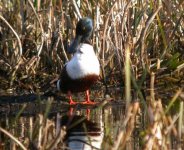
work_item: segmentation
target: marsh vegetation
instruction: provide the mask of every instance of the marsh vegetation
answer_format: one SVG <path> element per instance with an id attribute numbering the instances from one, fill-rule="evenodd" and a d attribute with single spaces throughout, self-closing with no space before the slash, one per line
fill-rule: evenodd
<path id="1" fill-rule="evenodd" d="M 19 0 L 0 0 L 0 95 L 0 112 L 1 116 L 0 125 L 0 149 L 16 148 L 29 149 L 33 148 L 40 149 L 66 149 L 67 147 L 64 142 L 64 137 L 67 132 L 66 126 L 59 128 L 52 119 L 49 118 L 53 111 L 52 109 L 56 110 L 62 114 L 68 106 L 66 98 L 58 96 L 54 82 L 58 79 L 61 69 L 64 65 L 71 57 L 66 51 L 68 46 L 75 35 L 75 27 L 77 22 L 80 17 L 91 17 L 93 20 L 94 31 L 91 40 L 101 65 L 101 72 L 100 79 L 96 85 L 92 88 L 95 92 L 91 94 L 96 101 L 100 100 L 100 105 L 96 109 L 103 109 L 102 114 L 109 114 L 105 117 L 106 126 L 101 149 L 130 149 L 130 139 L 137 137 L 135 149 L 183 149 L 184 135 L 183 131 L 184 125 L 183 108 L 184 92 L 183 93 L 184 82 L 184 2 L 181 0 L 170 1 L 166 0 L 139 0 L 131 1 L 119 0 L 77 1 L 73 0 L 69 1 L 65 0 Z M 109 118 L 113 113 L 107 113 L 105 108 L 112 104 L 112 109 L 106 109 L 110 112 L 117 106 L 122 106 L 121 113 L 122 117 L 118 117 L 118 123 L 108 124 Z M 18 122 L 23 124 L 27 121 L 32 129 L 25 134 L 23 140 L 18 133 Z M 36 101 L 27 101 L 16 103 L 19 96 L 25 96 L 23 99 L 27 99 L 25 95 L 36 94 Z M 13 104 L 5 102 L 5 97 L 11 96 L 15 99 Z M 25 114 L 34 115 L 34 121 L 32 117 L 24 118 Z M 35 112 L 29 113 L 29 108 L 36 108 Z M 14 115 L 13 120 L 9 117 L 4 117 L 9 114 Z M 61 106 L 61 110 L 57 109 L 59 104 L 66 104 Z"/>

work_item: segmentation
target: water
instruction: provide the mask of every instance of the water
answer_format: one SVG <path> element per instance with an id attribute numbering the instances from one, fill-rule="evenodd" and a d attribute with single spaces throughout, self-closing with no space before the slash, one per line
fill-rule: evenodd
<path id="1" fill-rule="evenodd" d="M 28 149 L 54 149 L 89 150 L 95 149 L 108 150 L 115 148 L 119 144 L 120 144 L 119 148 L 130 150 L 144 149 L 144 146 L 149 146 L 147 140 L 151 139 L 154 134 L 153 133 L 149 133 L 157 122 L 151 121 L 149 115 L 150 107 L 148 112 L 142 107 L 140 103 L 135 116 L 133 116 L 136 108 L 131 104 L 130 109 L 126 110 L 124 101 L 120 97 L 116 100 L 110 100 L 105 103 L 101 102 L 95 106 L 85 106 L 83 105 L 69 106 L 67 102 L 58 102 L 50 98 L 46 101 L 26 102 L 22 103 L 0 104 L 0 149 L 20 149 L 20 144 L 17 144 L 15 138 L 19 141 Z M 162 137 L 165 141 L 165 137 L 170 137 L 169 142 L 166 149 L 177 149 L 179 144 L 182 146 L 177 139 L 177 136 L 173 135 L 175 129 L 173 128 L 168 135 Z M 156 116 L 160 115 L 160 111 L 156 112 L 155 110 L 162 110 L 156 101 L 152 109 Z M 167 122 L 160 120 L 159 124 L 163 124 L 161 126 L 168 124 L 165 128 L 161 128 L 161 132 L 168 130 L 170 126 Z M 117 139 L 122 135 L 120 143 Z M 6 133 L 1 129 L 4 129 L 11 134 Z M 157 148 L 160 146 L 153 144 Z"/>
<path id="2" fill-rule="evenodd" d="M 89 106 L 83 106 L 79 105 L 71 107 L 57 103 L 53 103 L 48 114 L 44 112 L 47 108 L 47 104 L 43 103 L 44 104 L 31 103 L 26 105 L 26 109 L 18 116 L 17 114 L 19 113 L 23 106 L 22 104 L 14 104 L 9 106 L 11 111 L 4 113 L 1 112 L 0 122 L 0 126 L 8 131 L 16 137 L 20 141 L 26 146 L 27 145 L 33 149 L 37 147 L 49 147 L 59 133 L 59 131 L 62 135 L 61 138 L 57 138 L 61 141 L 57 141 L 57 148 L 61 149 L 68 148 L 72 150 L 81 150 L 104 149 L 108 149 L 112 148 L 114 143 L 117 138 L 125 113 L 125 106 L 122 102 L 118 103 L 113 101 L 104 106 L 97 107 Z M 0 133 L 0 146 L 4 149 L 10 149 L 13 147 L 20 147 L 8 137 L 1 132 Z M 132 148 L 137 145 L 137 139 L 131 138 L 128 142 L 127 146 Z M 44 114 L 47 114 L 47 118 L 48 119 L 44 120 Z M 39 125 L 42 128 L 38 128 Z M 39 124 L 43 123 L 42 126 Z"/>

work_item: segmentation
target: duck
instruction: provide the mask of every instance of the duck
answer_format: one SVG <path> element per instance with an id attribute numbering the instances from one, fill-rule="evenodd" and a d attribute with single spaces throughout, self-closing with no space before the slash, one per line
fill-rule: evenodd
<path id="1" fill-rule="evenodd" d="M 61 72 L 61 74 L 57 82 L 57 90 L 67 94 L 69 99 L 69 104 L 72 105 L 79 103 L 72 99 L 72 93 L 85 92 L 86 97 L 84 101 L 80 103 L 85 104 L 94 104 L 96 103 L 90 100 L 90 95 L 89 91 L 90 87 L 94 84 L 99 80 L 100 70 L 100 66 L 99 61 L 96 55 L 93 47 L 90 42 L 90 38 L 92 34 L 93 30 L 93 22 L 91 18 L 87 17 L 83 18 L 81 18 L 78 22 L 76 26 L 76 33 L 75 37 L 73 41 L 70 45 L 67 51 L 68 53 L 73 54 L 73 56 L 64 66 Z"/>

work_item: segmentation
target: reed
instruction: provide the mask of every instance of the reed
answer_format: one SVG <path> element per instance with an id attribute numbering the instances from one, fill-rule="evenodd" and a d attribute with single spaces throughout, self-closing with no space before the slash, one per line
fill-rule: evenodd
<path id="1" fill-rule="evenodd" d="M 173 1 L 159 0 L 141 0 L 127 1 L 121 0 L 77 1 L 31 0 L 26 1 L 22 0 L 18 1 L 14 0 L 4 1 L 0 1 L 0 85 L 3 91 L 12 91 L 12 93 L 29 93 L 30 91 L 36 93 L 39 87 L 42 93 L 43 81 L 48 83 L 58 77 L 61 69 L 70 57 L 66 52 L 68 46 L 75 34 L 75 25 L 79 18 L 86 16 L 91 17 L 94 21 L 94 30 L 92 38 L 92 43 L 95 47 L 95 51 L 100 61 L 101 67 L 101 81 L 107 89 L 110 87 L 126 87 L 120 93 L 125 93 L 126 107 L 127 112 L 124 120 L 122 120 L 122 126 L 115 142 L 110 147 L 110 149 L 126 148 L 126 143 L 129 139 L 134 129 L 135 118 L 138 114 L 138 110 L 145 110 L 145 128 L 143 132 L 144 136 L 142 144 L 142 148 L 147 149 L 155 149 L 159 148 L 168 149 L 172 146 L 169 140 L 172 135 L 176 135 L 177 140 L 181 142 L 183 135 L 182 131 L 183 125 L 183 98 L 180 96 L 183 92 L 183 82 L 184 56 L 183 49 L 184 45 L 183 20 L 184 9 L 183 5 L 183 1 L 177 0 Z M 38 121 L 34 127 L 34 131 L 30 132 L 30 143 L 37 143 L 36 147 L 49 149 L 58 145 L 58 139 L 62 140 L 64 135 L 59 131 L 55 138 L 51 143 L 47 144 L 47 138 L 49 129 L 55 127 L 47 121 L 50 105 L 49 103 L 45 114 L 38 117 Z M 17 139 L 0 127 L 0 130 L 18 144 L 22 149 L 26 149 Z M 179 99 L 179 111 L 174 116 L 172 109 Z M 161 92 L 171 94 L 168 96 L 157 98 L 156 94 Z M 15 120 L 19 118 L 24 108 L 24 106 Z M 132 93 L 136 93 L 136 103 Z M 170 87 L 176 86 L 175 91 Z"/>

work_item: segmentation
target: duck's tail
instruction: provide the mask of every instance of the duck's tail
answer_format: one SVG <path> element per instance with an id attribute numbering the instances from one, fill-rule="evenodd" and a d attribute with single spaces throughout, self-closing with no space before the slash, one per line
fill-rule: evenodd
<path id="1" fill-rule="evenodd" d="M 57 83 L 57 90 L 60 91 L 61 91 L 60 84 L 60 80 L 58 80 Z"/>

